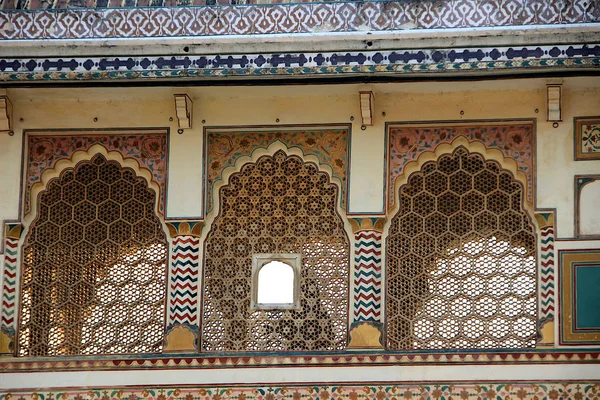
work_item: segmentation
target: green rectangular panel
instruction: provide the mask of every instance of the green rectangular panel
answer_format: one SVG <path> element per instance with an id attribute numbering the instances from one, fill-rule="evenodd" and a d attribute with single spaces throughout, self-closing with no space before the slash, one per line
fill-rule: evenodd
<path id="1" fill-rule="evenodd" d="M 575 306 L 576 324 L 575 329 L 600 329 L 600 264 L 575 264 L 575 285 L 574 289 L 576 302 Z"/>

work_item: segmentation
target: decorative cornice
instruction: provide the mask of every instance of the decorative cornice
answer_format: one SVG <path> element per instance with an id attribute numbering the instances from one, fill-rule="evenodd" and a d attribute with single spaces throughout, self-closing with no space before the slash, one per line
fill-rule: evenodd
<path id="1" fill-rule="evenodd" d="M 12 58 L 0 59 L 0 82 L 41 81 L 87 81 L 163 79 L 218 79 L 238 77 L 266 77 L 367 75 L 463 73 L 515 70 L 534 70 L 576 68 L 597 68 L 600 64 L 600 44 L 576 44 L 559 46 L 499 47 L 439 48 L 440 49 L 418 48 L 403 50 L 331 52 L 228 54 L 177 56 L 148 56 L 49 58 Z"/>
<path id="2" fill-rule="evenodd" d="M 568 24 L 600 22 L 600 5 L 597 0 L 563 2 L 528 0 L 424 0 L 420 1 L 332 2 L 302 2 L 298 4 L 273 4 L 223 5 L 212 7 L 157 7 L 129 8 L 130 2 L 123 2 L 128 8 L 78 8 L 29 11 L 0 11 L 0 39 L 56 39 L 165 37 L 329 32 L 384 31 L 403 29 L 422 29 L 467 28 L 556 24 Z M 181 0 L 164 2 L 176 5 L 185 3 Z M 119 3 L 110 1 L 111 7 Z"/>

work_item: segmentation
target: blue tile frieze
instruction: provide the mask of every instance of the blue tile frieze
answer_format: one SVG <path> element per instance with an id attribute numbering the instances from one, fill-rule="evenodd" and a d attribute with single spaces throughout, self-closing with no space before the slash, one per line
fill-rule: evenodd
<path id="1" fill-rule="evenodd" d="M 600 66 L 600 43 L 562 46 L 500 47 L 437 49 L 412 49 L 404 50 L 296 53 L 191 55 L 187 56 L 146 56 L 50 58 L 0 59 L 0 81 L 71 80 L 100 80 L 123 79 L 164 78 L 220 78 L 230 76 L 306 76 L 360 74 L 388 74 L 432 73 L 518 69 L 569 68 L 573 67 L 594 68 Z"/>

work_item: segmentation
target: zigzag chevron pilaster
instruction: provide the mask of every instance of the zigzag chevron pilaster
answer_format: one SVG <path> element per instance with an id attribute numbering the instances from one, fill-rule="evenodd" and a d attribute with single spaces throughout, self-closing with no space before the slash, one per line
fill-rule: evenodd
<path id="1" fill-rule="evenodd" d="M 168 321 L 168 325 L 179 324 L 185 324 L 197 326 L 198 312 L 197 314 L 199 263 L 199 249 L 200 239 L 193 236 L 186 236 L 178 236 L 173 239 L 171 252 L 170 287 Z"/>
<path id="2" fill-rule="evenodd" d="M 541 249 L 540 253 L 541 257 L 541 300 L 540 319 L 546 319 L 553 320 L 555 311 L 555 288 L 554 279 L 555 275 L 554 262 L 555 253 L 554 255 L 554 226 L 550 226 L 541 229 Z"/>
<path id="3" fill-rule="evenodd" d="M 353 322 L 374 322 L 378 323 L 382 321 L 381 308 L 382 259 L 382 235 L 381 231 L 385 220 L 382 218 L 354 218 L 350 220 L 353 227 L 355 237 L 354 248 L 354 269 L 353 276 L 354 280 L 353 311 Z"/>
<path id="4" fill-rule="evenodd" d="M 539 212 L 534 215 L 540 228 L 539 247 L 539 284 L 540 286 L 538 290 L 539 295 L 538 340 L 538 345 L 554 345 L 555 294 L 555 251 L 554 247 L 555 237 L 554 212 Z"/>
<path id="5" fill-rule="evenodd" d="M 540 227 L 540 308 L 539 317 L 542 324 L 548 321 L 554 320 L 555 308 L 555 262 L 554 260 L 555 256 L 554 243 L 555 239 L 554 216 L 553 212 L 540 212 L 535 215 Z"/>
<path id="6" fill-rule="evenodd" d="M 13 341 L 16 330 L 16 307 L 17 285 L 19 242 L 23 226 L 19 223 L 7 223 L 5 226 L 5 250 L 4 254 L 2 298 L 0 317 L 0 327 L 2 334 L 0 338 L 0 354 L 6 354 L 13 353 L 9 343 Z"/>
<path id="7" fill-rule="evenodd" d="M 381 316 L 381 240 L 382 236 L 381 232 L 367 230 L 355 232 L 355 257 L 354 280 L 354 321 L 368 321 L 381 322 Z"/>

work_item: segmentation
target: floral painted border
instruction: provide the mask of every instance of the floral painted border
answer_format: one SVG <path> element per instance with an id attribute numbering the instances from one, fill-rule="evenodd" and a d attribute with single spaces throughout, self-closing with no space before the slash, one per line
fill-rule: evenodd
<path id="1" fill-rule="evenodd" d="M 186 387 L 104 388 L 74 388 L 67 391 L 58 390 L 18 391 L 0 394 L 0 400 L 124 400 L 282 400 L 374 400 L 397 399 L 461 399 L 465 400 L 518 399 L 572 399 L 576 400 L 597 399 L 600 394 L 600 381 L 565 382 L 555 381 L 553 382 L 521 382 L 517 383 L 499 382 L 455 383 L 440 382 L 428 383 L 404 383 L 375 385 L 371 383 L 366 385 L 332 384 L 323 385 L 289 386 Z"/>
<path id="2" fill-rule="evenodd" d="M 419 155 L 426 151 L 434 151 L 438 145 L 451 143 L 458 137 L 463 136 L 471 142 L 476 141 L 483 143 L 486 147 L 498 149 L 502 151 L 505 157 L 514 159 L 517 163 L 520 170 L 527 174 L 527 200 L 533 204 L 534 170 L 533 166 L 534 144 L 534 128 L 533 123 L 528 124 L 508 125 L 493 124 L 477 125 L 422 127 L 407 127 L 390 125 L 388 136 L 389 171 L 388 176 L 389 181 L 388 202 L 389 208 L 393 207 L 395 199 L 395 181 L 403 172 L 404 166 L 409 162 L 418 159 Z"/>
<path id="3" fill-rule="evenodd" d="M 46 169 L 51 168 L 61 159 L 70 159 L 76 151 L 86 151 L 95 144 L 100 144 L 109 151 L 117 151 L 125 158 L 134 158 L 144 168 L 148 169 L 152 173 L 153 179 L 160 187 L 159 204 L 159 213 L 165 216 L 168 149 L 168 137 L 167 132 L 155 132 L 140 133 L 114 132 L 92 133 L 88 131 L 81 131 L 66 135 L 27 134 L 27 159 L 26 186 L 24 196 L 24 215 L 31 213 L 31 189 L 34 184 L 40 181 L 41 176 Z"/>
<path id="4" fill-rule="evenodd" d="M 234 166 L 237 159 L 243 156 L 250 156 L 257 148 L 265 148 L 278 140 L 289 148 L 295 147 L 300 149 L 305 155 L 312 155 L 317 157 L 321 163 L 328 165 L 332 168 L 334 177 L 338 178 L 341 183 L 341 207 L 345 210 L 348 180 L 347 175 L 349 152 L 349 129 L 313 128 L 298 130 L 282 128 L 281 130 L 270 130 L 266 131 L 254 130 L 214 131 L 207 129 L 206 140 L 206 180 L 207 184 L 206 209 L 207 214 L 213 209 L 213 192 L 215 184 L 222 180 L 222 173 L 226 168 Z"/>

